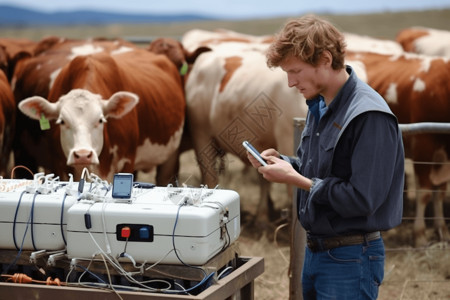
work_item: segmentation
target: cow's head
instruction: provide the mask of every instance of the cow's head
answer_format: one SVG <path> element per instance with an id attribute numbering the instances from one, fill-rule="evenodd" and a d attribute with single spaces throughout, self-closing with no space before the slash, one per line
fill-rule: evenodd
<path id="1" fill-rule="evenodd" d="M 67 164 L 70 166 L 86 166 L 99 163 L 98 155 L 99 156 L 103 147 L 103 129 L 107 118 L 121 118 L 135 107 L 139 100 L 138 95 L 128 92 L 118 92 L 112 95 L 109 100 L 104 100 L 101 96 L 82 89 L 75 89 L 63 96 L 55 103 L 51 103 L 47 99 L 37 96 L 30 97 L 20 102 L 18 106 L 23 113 L 31 118 L 38 120 L 46 119 L 51 120 L 56 120 L 56 124 L 60 124 L 60 136 L 62 149 L 67 158 Z"/>
<path id="2" fill-rule="evenodd" d="M 196 58 L 203 52 L 211 51 L 211 48 L 205 47 L 198 47 L 195 51 L 191 52 L 187 51 L 180 42 L 174 39 L 170 38 L 159 38 L 152 41 L 148 47 L 148 50 L 157 54 L 164 54 L 175 64 L 181 75 L 185 75 L 188 70 L 188 66 L 194 63 Z"/>

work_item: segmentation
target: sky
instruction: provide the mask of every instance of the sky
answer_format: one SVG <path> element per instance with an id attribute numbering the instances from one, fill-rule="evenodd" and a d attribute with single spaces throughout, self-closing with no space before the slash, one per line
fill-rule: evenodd
<path id="1" fill-rule="evenodd" d="M 450 0 L 307 0 L 246 0 L 224 0 L 220 1 L 206 0 L 90 0 L 71 0 L 67 1 L 57 0 L 0 0 L 0 5 L 7 4 L 20 6 L 46 12 L 81 10 L 87 9 L 101 11 L 129 13 L 172 14 L 185 13 L 192 13 L 218 17 L 238 18 L 260 18 L 286 16 L 310 13 L 336 13 L 341 14 L 364 13 L 410 10 L 417 10 L 450 8 Z"/>

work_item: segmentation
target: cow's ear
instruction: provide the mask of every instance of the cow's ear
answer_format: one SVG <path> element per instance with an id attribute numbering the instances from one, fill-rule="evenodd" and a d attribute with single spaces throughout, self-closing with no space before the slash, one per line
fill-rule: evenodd
<path id="1" fill-rule="evenodd" d="M 139 97 L 133 93 L 121 91 L 114 94 L 110 97 L 110 99 L 103 102 L 103 112 L 106 117 L 118 118 L 122 117 L 129 112 L 136 106 L 139 101 Z"/>
<path id="2" fill-rule="evenodd" d="M 18 105 L 18 107 L 22 113 L 33 119 L 40 120 L 43 116 L 48 119 L 52 120 L 57 118 L 59 114 L 58 109 L 58 104 L 49 102 L 47 99 L 38 96 L 34 96 L 25 99 L 21 101 Z"/>

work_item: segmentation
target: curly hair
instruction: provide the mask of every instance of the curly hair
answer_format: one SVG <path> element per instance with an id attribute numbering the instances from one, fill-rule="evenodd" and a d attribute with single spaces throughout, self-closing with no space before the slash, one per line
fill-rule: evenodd
<path id="1" fill-rule="evenodd" d="M 268 67 L 278 67 L 286 57 L 293 55 L 301 60 L 314 66 L 318 64 L 321 54 L 325 51 L 329 51 L 333 57 L 332 68 L 336 70 L 344 68 L 345 64 L 344 62 L 346 45 L 343 34 L 334 26 L 329 22 L 312 15 L 307 15 L 298 19 L 289 21 L 275 38 L 266 53 L 267 63 Z"/>

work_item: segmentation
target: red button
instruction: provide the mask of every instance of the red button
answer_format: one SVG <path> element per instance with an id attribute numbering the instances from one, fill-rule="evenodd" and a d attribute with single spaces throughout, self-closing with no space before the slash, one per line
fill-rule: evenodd
<path id="1" fill-rule="evenodd" d="M 131 234 L 131 229 L 128 227 L 123 227 L 121 230 L 121 237 L 124 238 L 129 238 Z"/>

